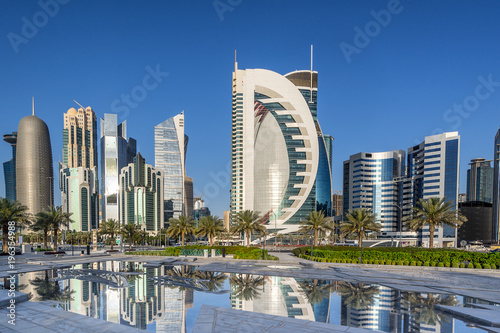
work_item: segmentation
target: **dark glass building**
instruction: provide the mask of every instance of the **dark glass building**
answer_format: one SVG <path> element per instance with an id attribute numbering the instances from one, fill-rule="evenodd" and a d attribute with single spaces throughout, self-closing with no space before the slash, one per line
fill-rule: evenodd
<path id="1" fill-rule="evenodd" d="M 468 242 L 477 241 L 489 244 L 495 241 L 492 232 L 492 226 L 491 222 L 492 218 L 492 204 L 488 202 L 471 201 L 459 203 L 459 211 L 469 220 L 458 229 L 458 242 L 464 240 Z"/>
<path id="2" fill-rule="evenodd" d="M 5 188 L 6 198 L 12 201 L 17 200 L 16 191 L 16 150 L 17 136 L 17 132 L 13 132 L 12 134 L 4 134 L 4 141 L 8 142 L 12 148 L 12 158 L 8 161 L 3 163 L 5 182 Z"/>

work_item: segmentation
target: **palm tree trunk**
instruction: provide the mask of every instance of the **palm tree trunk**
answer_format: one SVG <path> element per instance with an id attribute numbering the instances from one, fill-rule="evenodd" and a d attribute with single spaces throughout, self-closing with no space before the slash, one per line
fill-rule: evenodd
<path id="1" fill-rule="evenodd" d="M 111 240 L 112 238 L 111 245 L 111 252 L 113 249 L 114 238 L 114 234 L 112 231 L 111 236 Z"/>
<path id="2" fill-rule="evenodd" d="M 316 228 L 314 231 L 314 244 L 317 245 L 318 245 L 318 231 Z"/>
<path id="3" fill-rule="evenodd" d="M 362 236 L 360 233 L 358 236 L 358 245 L 361 249 L 362 247 Z"/>
<path id="4" fill-rule="evenodd" d="M 247 238 L 246 241 L 247 245 L 246 243 L 246 247 L 250 247 L 249 246 L 250 237 L 249 232 L 245 232 L 246 238 Z"/>
<path id="5" fill-rule="evenodd" d="M 213 244 L 213 236 L 208 237 L 210 238 L 210 245 L 212 248 Z"/>
<path id="6" fill-rule="evenodd" d="M 4 253 L 7 253 L 8 251 L 8 222 L 4 222 L 2 226 L 3 236 L 3 242 L 2 249 Z"/>
<path id="7" fill-rule="evenodd" d="M 184 246 L 185 237 L 184 230 L 181 235 L 181 245 Z"/>
<path id="8" fill-rule="evenodd" d="M 53 240 L 54 245 L 54 249 L 52 250 L 56 251 L 59 249 L 57 248 L 58 242 L 57 236 L 58 230 L 58 228 L 55 228 L 53 229 L 54 233 L 54 242 Z"/>
<path id="9" fill-rule="evenodd" d="M 131 234 L 129 232 L 129 250 L 131 250 L 132 240 Z"/>
<path id="10" fill-rule="evenodd" d="M 46 231 L 44 231 L 44 248 L 47 249 L 48 245 L 47 246 L 48 240 L 48 232 Z"/>
<path id="11" fill-rule="evenodd" d="M 430 236 L 429 244 L 429 248 L 433 249 L 433 241 L 435 229 L 434 225 L 429 224 L 429 238 Z"/>

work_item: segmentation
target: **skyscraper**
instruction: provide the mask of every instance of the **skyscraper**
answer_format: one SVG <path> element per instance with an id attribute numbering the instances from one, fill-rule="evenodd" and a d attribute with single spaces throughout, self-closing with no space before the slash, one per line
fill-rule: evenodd
<path id="1" fill-rule="evenodd" d="M 395 233 L 401 229 L 401 213 L 398 206 L 401 206 L 402 194 L 402 188 L 401 183 L 393 181 L 405 175 L 405 159 L 406 153 L 402 150 L 395 151 L 372 153 L 360 153 L 350 156 L 350 160 L 344 161 L 343 212 L 346 213 L 350 210 L 360 208 L 369 209 L 375 216 L 378 222 L 382 223 L 382 233 L 388 236 L 395 236 Z"/>
<path id="2" fill-rule="evenodd" d="M 496 134 L 494 141 L 494 157 L 493 164 L 494 162 L 493 183 L 493 197 L 492 228 L 493 240 L 498 244 L 500 241 L 500 178 L 500 128 Z"/>
<path id="3" fill-rule="evenodd" d="M 12 158 L 8 161 L 3 163 L 5 183 L 5 188 L 6 198 L 10 200 L 17 200 L 16 191 L 16 150 L 17 136 L 17 132 L 13 132 L 12 134 L 4 134 L 4 141 L 8 142 L 12 148 Z"/>
<path id="4" fill-rule="evenodd" d="M 18 130 L 16 150 L 16 190 L 17 200 L 28 208 L 28 213 L 36 214 L 52 205 L 53 205 L 53 170 L 51 144 L 49 130 L 46 124 L 39 118 L 35 115 L 34 102 L 33 104 L 32 115 L 22 118 L 19 124 Z"/>
<path id="5" fill-rule="evenodd" d="M 460 137 L 458 132 L 449 132 L 441 134 L 425 137 L 424 141 L 418 145 L 409 148 L 407 156 L 407 169 L 406 176 L 404 180 L 403 205 L 403 216 L 411 214 L 411 208 L 416 206 L 421 198 L 426 199 L 433 197 L 446 197 L 447 201 L 451 202 L 454 209 L 458 208 L 459 163 L 460 153 Z M 436 229 L 434 244 L 441 246 L 456 246 L 457 236 L 457 230 L 451 227 L 446 225 Z M 422 245 L 428 245 L 429 237 L 428 227 L 426 227 L 418 233 Z"/>
<path id="6" fill-rule="evenodd" d="M 145 163 L 145 159 L 139 153 L 134 157 L 133 162 L 121 169 L 120 176 L 120 190 L 119 201 L 120 221 L 124 224 L 131 222 L 136 223 L 143 230 L 151 232 L 155 232 L 164 227 L 163 212 L 163 173 L 150 165 Z"/>
<path id="7" fill-rule="evenodd" d="M 487 161 L 483 158 L 472 159 L 469 165 L 471 166 L 469 170 L 467 170 L 467 201 L 478 201 L 487 202 L 491 203 L 493 199 L 492 197 L 493 193 L 493 169 L 490 164 L 491 161 Z"/>
<path id="8" fill-rule="evenodd" d="M 136 154 L 136 140 L 132 138 L 127 139 L 126 120 L 118 125 L 116 114 L 104 114 L 104 119 L 101 118 L 100 126 L 101 128 L 101 136 L 100 140 L 101 148 L 101 219 L 103 220 L 112 218 L 113 219 L 119 220 L 118 203 L 117 199 L 119 188 L 119 173 L 122 168 L 131 163 Z"/>
<path id="9" fill-rule="evenodd" d="M 186 177 L 186 171 L 185 162 L 187 150 L 188 136 L 184 134 L 184 115 L 182 111 L 181 113 L 161 123 L 154 127 L 155 139 L 155 167 L 163 172 L 164 176 L 164 220 L 166 224 L 171 217 L 176 218 L 182 215 L 192 214 L 192 201 L 193 195 L 192 178 Z M 187 200 L 191 202 L 189 208 Z"/>
<path id="10" fill-rule="evenodd" d="M 297 231 L 301 220 L 305 219 L 311 211 L 323 210 L 327 216 L 331 215 L 331 137 L 323 135 L 317 119 L 317 72 L 309 71 L 295 71 L 284 76 L 268 70 L 260 69 L 238 70 L 236 62 L 233 76 L 231 158 L 231 195 L 230 208 L 231 216 L 245 210 L 259 211 L 271 231 L 276 228 L 281 233 L 288 233 Z"/>
<path id="11" fill-rule="evenodd" d="M 91 107 L 83 108 L 78 109 L 70 108 L 64 115 L 63 144 L 63 162 L 59 164 L 59 187 L 61 191 L 61 203 L 63 212 L 67 212 L 72 213 L 71 218 L 73 221 L 70 226 L 70 230 L 85 231 L 90 231 L 98 228 L 99 194 L 97 163 L 98 158 L 97 153 L 97 129 L 96 116 Z"/>

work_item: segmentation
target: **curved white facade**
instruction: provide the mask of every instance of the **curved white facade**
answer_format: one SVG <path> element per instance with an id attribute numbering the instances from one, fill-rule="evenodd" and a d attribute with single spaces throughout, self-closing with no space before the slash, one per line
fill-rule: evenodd
<path id="1" fill-rule="evenodd" d="M 233 76 L 232 177 L 231 200 L 231 215 L 247 209 L 259 212 L 267 221 L 268 229 L 277 229 L 281 233 L 290 233 L 298 230 L 300 221 L 311 211 L 316 210 L 316 178 L 318 170 L 320 149 L 317 137 L 322 135 L 315 117 L 316 93 L 317 87 L 299 87 L 287 77 L 266 69 L 250 69 L 246 70 L 236 70 Z M 306 75 L 314 76 L 314 85 L 317 81 L 317 73 L 308 71 Z M 309 100 L 304 96 L 304 89 L 314 97 Z"/>

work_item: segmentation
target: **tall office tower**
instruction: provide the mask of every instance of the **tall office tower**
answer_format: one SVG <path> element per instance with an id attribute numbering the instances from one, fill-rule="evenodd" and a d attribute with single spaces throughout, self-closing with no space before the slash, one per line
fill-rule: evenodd
<path id="1" fill-rule="evenodd" d="M 39 118 L 35 116 L 34 103 L 33 104 L 32 116 L 27 116 L 21 119 L 18 129 L 16 153 L 16 190 L 17 200 L 28 208 L 28 213 L 36 214 L 52 205 L 53 205 L 53 170 L 51 144 L 49 130 L 46 124 Z"/>
<path id="2" fill-rule="evenodd" d="M 301 220 L 305 219 L 311 211 L 324 210 L 327 215 L 331 215 L 331 137 L 323 135 L 317 119 L 317 72 L 309 71 L 295 71 L 284 76 L 268 70 L 260 69 L 238 70 L 236 62 L 233 75 L 231 177 L 232 182 L 230 208 L 231 216 L 246 209 L 256 211 L 263 215 L 270 232 L 276 229 L 281 233 L 288 233 L 297 231 Z"/>
<path id="3" fill-rule="evenodd" d="M 492 230 L 493 238 L 495 243 L 500 243 L 500 173 L 500 128 L 496 134 L 494 141 L 494 161 L 493 186 L 493 205 Z"/>
<path id="4" fill-rule="evenodd" d="M 490 164 L 491 161 L 487 161 L 483 158 L 472 159 L 469 165 L 471 166 L 469 170 L 467 170 L 467 201 L 479 201 L 491 203 L 493 199 L 492 197 L 493 193 L 493 169 Z"/>
<path id="5" fill-rule="evenodd" d="M 401 213 L 398 207 L 401 207 L 402 195 L 402 183 L 393 181 L 405 175 L 405 159 L 406 153 L 402 150 L 395 151 L 372 153 L 360 153 L 350 156 L 350 160 L 344 161 L 343 168 L 344 168 L 343 191 L 343 208 L 344 214 L 351 210 L 359 208 L 369 209 L 375 216 L 378 222 L 382 223 L 382 236 L 395 236 L 401 227 Z"/>
<path id="6" fill-rule="evenodd" d="M 420 144 L 408 149 L 406 178 L 404 180 L 403 207 L 403 216 L 411 214 L 411 208 L 417 206 L 419 199 L 427 199 L 431 197 L 445 197 L 452 203 L 454 208 L 458 208 L 459 167 L 460 147 L 460 137 L 458 132 L 448 132 L 442 134 L 425 137 L 425 140 Z M 456 246 L 457 234 L 456 229 L 446 225 L 447 226 L 436 228 L 434 244 L 441 247 Z M 427 227 L 417 233 L 419 240 L 424 246 L 428 246 L 429 238 L 429 232 Z"/>
<path id="7" fill-rule="evenodd" d="M 119 207 L 121 222 L 125 224 L 132 222 L 140 226 L 140 229 L 153 233 L 164 227 L 163 212 L 163 172 L 145 163 L 145 159 L 138 153 L 131 164 L 121 169 L 120 176 L 120 184 Z"/>
<path id="8" fill-rule="evenodd" d="M 83 108 L 78 109 L 70 108 L 64 115 L 63 144 L 63 160 L 59 165 L 59 186 L 61 193 L 61 203 L 63 212 L 72 213 L 71 217 L 73 221 L 69 227 L 70 230 L 85 231 L 90 231 L 98 228 L 99 210 L 99 199 L 97 143 L 97 127 L 96 116 L 91 107 Z"/>
<path id="9" fill-rule="evenodd" d="M 8 161 L 3 163 L 5 183 L 5 188 L 6 198 L 12 201 L 17 200 L 16 191 L 16 150 L 17 136 L 17 132 L 12 132 L 12 134 L 5 134 L 3 140 L 11 144 L 12 150 L 12 158 Z"/>
<path id="10" fill-rule="evenodd" d="M 192 184 L 192 178 L 187 177 L 185 163 L 188 141 L 188 136 L 184 134 L 184 112 L 181 113 L 161 123 L 154 127 L 155 139 L 155 167 L 163 172 L 164 176 L 164 220 L 167 225 L 170 218 L 177 218 L 181 215 L 187 215 L 192 212 L 192 200 L 193 195 Z M 190 206 L 188 208 L 188 202 L 191 202 Z"/>
<path id="11" fill-rule="evenodd" d="M 202 217 L 211 215 L 209 208 L 205 206 L 205 202 L 200 198 L 202 197 L 195 197 L 194 200 L 194 204 L 193 217 L 197 224 Z"/>
<path id="12" fill-rule="evenodd" d="M 111 219 L 119 220 L 118 203 L 117 199 L 119 188 L 119 173 L 122 168 L 131 163 L 136 155 L 136 140 L 132 138 L 127 140 L 126 121 L 118 125 L 116 114 L 104 114 L 104 118 L 100 120 L 101 134 L 100 140 L 101 148 L 101 220 Z"/>

